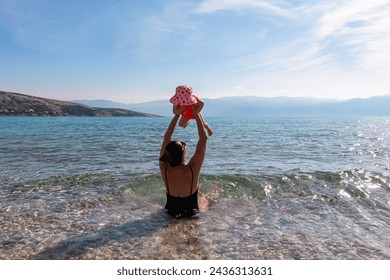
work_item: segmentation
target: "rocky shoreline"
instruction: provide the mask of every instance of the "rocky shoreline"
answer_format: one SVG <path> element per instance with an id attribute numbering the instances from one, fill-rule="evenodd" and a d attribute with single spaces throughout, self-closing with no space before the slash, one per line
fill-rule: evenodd
<path id="1" fill-rule="evenodd" d="M 77 103 L 44 98 L 27 95 L 19 93 L 0 91 L 0 116 L 80 116 L 103 117 L 113 117 L 117 116 L 130 117 L 153 117 L 157 115 L 138 112 L 124 109 L 112 108 L 97 108 Z"/>

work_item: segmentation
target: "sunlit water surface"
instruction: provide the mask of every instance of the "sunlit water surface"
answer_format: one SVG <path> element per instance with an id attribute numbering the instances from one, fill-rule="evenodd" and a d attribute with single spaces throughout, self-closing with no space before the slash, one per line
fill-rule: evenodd
<path id="1" fill-rule="evenodd" d="M 196 219 L 176 220 L 171 218 L 162 210 L 165 200 L 165 191 L 158 169 L 158 155 L 163 135 L 170 119 L 166 118 L 58 118 L 2 117 L 0 121 L 0 259 L 390 259 L 390 191 L 389 186 L 390 158 L 390 118 L 282 118 L 236 119 L 211 118 L 207 120 L 214 130 L 214 136 L 209 140 L 207 154 L 200 180 L 201 201 L 207 205 Z M 194 151 L 197 139 L 195 123 L 184 129 L 176 129 L 175 139 L 186 142 L 190 153 Z"/>

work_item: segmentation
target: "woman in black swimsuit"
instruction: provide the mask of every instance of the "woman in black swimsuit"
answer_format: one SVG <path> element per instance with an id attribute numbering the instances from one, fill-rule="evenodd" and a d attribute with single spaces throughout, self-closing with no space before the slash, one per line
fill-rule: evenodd
<path id="1" fill-rule="evenodd" d="M 170 123 L 166 132 L 164 138 L 160 154 L 160 171 L 166 187 L 167 197 L 167 202 L 165 207 L 170 215 L 177 218 L 193 216 L 199 208 L 198 203 L 198 183 L 199 175 L 204 159 L 206 152 L 207 137 L 203 123 L 197 113 L 195 118 L 197 125 L 199 138 L 195 152 L 187 165 L 186 160 L 187 149 L 184 142 L 172 141 L 172 136 L 181 112 L 185 109 L 185 106 L 177 106 L 174 110 L 175 115 Z"/>

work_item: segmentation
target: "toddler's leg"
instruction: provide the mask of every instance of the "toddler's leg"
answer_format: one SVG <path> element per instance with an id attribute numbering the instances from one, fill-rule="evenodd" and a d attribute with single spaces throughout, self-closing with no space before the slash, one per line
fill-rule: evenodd
<path id="1" fill-rule="evenodd" d="M 179 126 L 183 128 L 184 128 L 190 123 L 190 119 L 187 118 L 183 116 L 182 115 L 179 121 Z"/>
<path id="2" fill-rule="evenodd" d="M 208 123 L 205 122 L 201 113 L 199 113 L 199 117 L 202 122 L 203 122 L 204 126 L 206 129 L 209 137 L 211 137 L 213 134 L 213 132 L 211 128 L 208 124 Z"/>

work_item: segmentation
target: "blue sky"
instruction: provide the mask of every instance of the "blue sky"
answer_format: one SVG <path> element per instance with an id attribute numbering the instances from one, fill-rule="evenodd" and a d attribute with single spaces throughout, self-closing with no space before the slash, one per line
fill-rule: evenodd
<path id="1" fill-rule="evenodd" d="M 170 98 L 178 84 L 190 84 L 201 98 L 215 98 L 223 96 L 251 95 L 266 96 L 300 96 L 322 98 L 351 98 L 390 94 L 390 0 L 330 0 L 326 1 L 232 0 L 201 0 L 197 1 L 157 0 L 0 0 L 0 90 L 5 90 L 64 100 L 81 99 L 107 99 L 127 103 L 133 103 Z"/>

